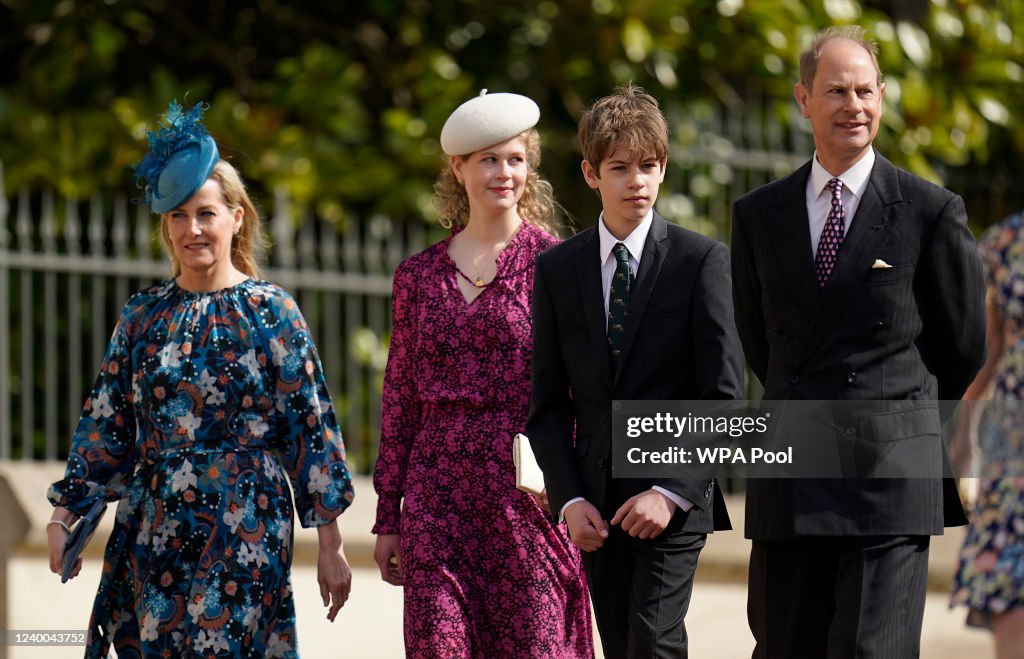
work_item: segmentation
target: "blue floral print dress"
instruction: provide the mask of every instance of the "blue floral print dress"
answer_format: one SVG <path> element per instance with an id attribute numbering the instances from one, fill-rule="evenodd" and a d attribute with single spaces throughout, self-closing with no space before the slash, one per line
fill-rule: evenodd
<path id="1" fill-rule="evenodd" d="M 330 522 L 350 504 L 353 493 L 340 430 L 325 384 L 317 352 L 295 300 L 278 286 L 249 279 L 231 288 L 209 293 L 186 292 L 171 279 L 133 296 L 124 307 L 75 434 L 64 479 L 50 486 L 49 501 L 81 515 L 97 497 L 119 501 L 90 623 L 86 657 L 104 657 L 111 646 L 120 657 L 296 657 L 295 612 L 289 575 L 292 555 L 293 511 L 290 484 L 301 525 L 309 528 Z"/>
<path id="2" fill-rule="evenodd" d="M 961 553 L 950 604 L 968 606 L 968 625 L 989 628 L 993 616 L 1024 605 L 1024 249 L 1024 214 L 1017 213 L 986 232 L 979 241 L 979 251 L 986 266 L 987 281 L 995 304 L 1001 313 L 1007 332 L 1003 354 L 996 370 L 993 400 L 988 403 L 979 421 L 978 440 L 982 459 L 979 492 Z"/>

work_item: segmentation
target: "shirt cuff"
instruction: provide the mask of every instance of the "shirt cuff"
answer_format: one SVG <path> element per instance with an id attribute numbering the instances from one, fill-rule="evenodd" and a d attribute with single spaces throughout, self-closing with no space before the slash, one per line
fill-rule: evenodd
<path id="1" fill-rule="evenodd" d="M 660 493 L 678 506 L 683 512 L 687 512 L 692 508 L 694 504 L 686 498 L 681 496 L 662 487 L 654 485 L 651 489 Z"/>
<path id="2" fill-rule="evenodd" d="M 562 507 L 559 512 L 559 516 L 558 521 L 560 523 L 564 521 L 564 514 L 567 508 L 574 503 L 580 501 L 585 501 L 585 498 L 581 497 L 575 497 L 566 502 Z"/>

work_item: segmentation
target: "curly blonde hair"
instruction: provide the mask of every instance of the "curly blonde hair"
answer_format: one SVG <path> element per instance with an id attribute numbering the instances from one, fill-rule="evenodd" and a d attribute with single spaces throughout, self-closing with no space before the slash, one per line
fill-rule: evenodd
<path id="1" fill-rule="evenodd" d="M 540 137 L 537 129 L 531 128 L 518 136 L 524 140 L 526 149 L 528 173 L 523 194 L 517 205 L 518 212 L 523 219 L 555 236 L 560 226 L 559 215 L 561 208 L 555 199 L 552 185 L 538 174 L 541 158 Z M 449 159 L 447 159 L 434 188 L 433 203 L 438 212 L 440 225 L 447 229 L 464 226 L 468 222 L 470 211 L 468 195 L 464 186 L 456 178 Z M 457 156 L 463 160 L 468 160 L 473 154 Z"/>
<path id="2" fill-rule="evenodd" d="M 242 224 L 238 233 L 233 236 L 231 248 L 231 261 L 235 268 L 254 279 L 258 279 L 260 275 L 259 264 L 265 254 L 267 246 L 262 233 L 260 217 L 237 170 L 228 162 L 221 160 L 216 163 L 210 178 L 218 182 L 221 187 L 224 203 L 233 211 L 239 208 L 243 210 Z M 165 250 L 171 261 L 173 277 L 181 275 L 181 265 L 175 254 L 171 240 L 167 223 L 168 214 L 161 214 L 160 234 Z"/>

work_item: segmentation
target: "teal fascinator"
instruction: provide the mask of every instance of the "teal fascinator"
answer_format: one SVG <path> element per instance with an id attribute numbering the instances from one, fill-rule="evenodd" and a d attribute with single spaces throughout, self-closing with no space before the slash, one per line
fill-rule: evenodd
<path id="1" fill-rule="evenodd" d="M 208 104 L 199 102 L 186 112 L 176 101 L 171 101 L 164 116 L 166 125 L 147 133 L 149 151 L 134 168 L 137 185 L 145 190 L 145 201 L 155 213 L 165 213 L 181 205 L 195 194 L 211 175 L 219 157 L 217 145 L 201 122 Z"/>

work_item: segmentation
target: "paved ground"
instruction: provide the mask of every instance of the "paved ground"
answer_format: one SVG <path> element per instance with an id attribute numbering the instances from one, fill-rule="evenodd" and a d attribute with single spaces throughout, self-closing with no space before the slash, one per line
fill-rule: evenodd
<path id="1" fill-rule="evenodd" d="M 305 659 L 389 659 L 402 657 L 401 595 L 399 590 L 380 581 L 377 572 L 369 567 L 356 568 L 352 597 L 334 624 L 328 622 L 321 607 L 315 581 L 315 567 L 303 565 L 292 571 L 296 594 L 301 656 Z M 79 629 L 85 626 L 99 574 L 98 560 L 93 560 L 78 578 L 63 587 L 57 577 L 49 572 L 43 558 L 15 558 L 10 566 L 11 629 Z M 752 641 L 745 620 L 745 588 L 737 583 L 697 583 L 687 622 L 691 638 L 691 656 L 695 659 L 738 659 L 750 656 Z M 948 612 L 944 594 L 931 593 L 927 603 L 922 659 L 982 659 L 992 653 L 989 634 L 964 628 L 962 610 Z M 80 648 L 11 647 L 9 659 L 45 659 L 81 656 Z"/>
<path id="2" fill-rule="evenodd" d="M 326 621 L 315 580 L 315 532 L 297 529 L 293 583 L 295 589 L 301 654 L 304 659 L 386 659 L 403 657 L 401 590 L 381 582 L 371 559 L 373 538 L 369 533 L 376 504 L 368 478 L 356 478 L 357 503 L 340 519 L 349 557 L 355 567 L 353 594 L 334 625 Z M 93 541 L 81 576 L 65 585 L 48 570 L 45 558 L 45 522 L 51 510 L 43 498 L 47 484 L 59 477 L 62 466 L 54 464 L 0 465 L 0 474 L 7 476 L 15 491 L 15 497 L 33 525 L 28 536 L 8 565 L 9 630 L 72 630 L 85 628 L 99 576 L 104 531 Z M 687 623 L 691 641 L 691 656 L 695 659 L 741 659 L 749 656 L 753 643 L 745 620 L 745 575 L 749 544 L 739 531 L 712 535 L 703 553 Z M 963 531 L 957 528 L 944 537 L 933 539 L 929 576 L 930 591 L 926 607 L 921 657 L 925 659 L 984 659 L 992 655 L 990 634 L 963 627 L 963 609 L 948 611 L 946 594 Z M 81 648 L 17 647 L 9 647 L 9 659 L 43 659 L 81 656 Z M 736 498 L 728 503 L 735 527 L 742 528 L 742 499 Z"/>

